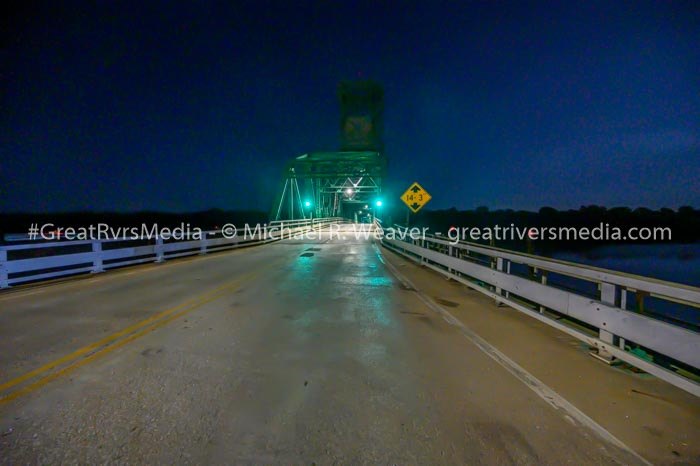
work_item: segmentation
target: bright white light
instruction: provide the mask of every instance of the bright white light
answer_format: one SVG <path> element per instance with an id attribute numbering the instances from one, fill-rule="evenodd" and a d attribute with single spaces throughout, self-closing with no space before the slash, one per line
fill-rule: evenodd
<path id="1" fill-rule="evenodd" d="M 350 196 L 354 193 L 353 189 L 349 188 L 347 188 L 346 191 L 345 191 L 348 196 Z"/>
<path id="2" fill-rule="evenodd" d="M 381 207 L 382 206 L 382 202 L 383 201 L 380 200 L 376 201 L 376 205 L 377 207 Z"/>

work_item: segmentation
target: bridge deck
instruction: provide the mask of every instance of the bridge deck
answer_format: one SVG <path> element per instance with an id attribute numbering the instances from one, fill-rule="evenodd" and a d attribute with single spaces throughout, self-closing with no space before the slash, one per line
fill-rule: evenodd
<path id="1" fill-rule="evenodd" d="M 251 463 L 546 464 L 644 463 L 612 436 L 654 463 L 700 462 L 700 406 L 694 397 L 652 378 L 609 368 L 590 358 L 575 340 L 505 308 L 497 308 L 490 300 L 377 248 L 370 240 L 351 238 L 329 240 L 327 234 L 316 241 L 284 241 L 268 245 L 166 264 L 126 269 L 89 278 L 14 291 L 0 298 L 0 462 L 10 464 L 33 462 Z M 435 309 L 434 300 L 485 340 L 479 340 Z M 490 344 L 511 359 L 497 361 Z M 534 375 L 542 384 L 522 383 Z"/>

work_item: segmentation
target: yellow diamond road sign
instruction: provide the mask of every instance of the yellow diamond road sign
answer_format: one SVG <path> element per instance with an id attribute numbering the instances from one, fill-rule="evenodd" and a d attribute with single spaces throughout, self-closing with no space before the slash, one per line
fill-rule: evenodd
<path id="1" fill-rule="evenodd" d="M 401 197 L 401 200 L 415 213 L 419 211 L 422 207 L 430 201 L 431 197 L 429 193 L 415 181 L 404 193 Z"/>

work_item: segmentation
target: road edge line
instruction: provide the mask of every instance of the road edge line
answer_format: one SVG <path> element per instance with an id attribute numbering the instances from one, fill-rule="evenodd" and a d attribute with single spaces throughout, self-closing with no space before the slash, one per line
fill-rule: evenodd
<path id="1" fill-rule="evenodd" d="M 459 328 L 462 334 L 484 353 L 501 366 L 534 392 L 542 399 L 556 410 L 564 412 L 577 422 L 590 429 L 602 439 L 630 454 L 644 464 L 652 466 L 653 464 L 631 448 L 598 423 L 556 392 L 469 328 L 463 323 L 425 294 L 406 277 L 398 271 L 396 267 L 387 260 L 382 260 L 389 271 L 403 284 L 413 289 L 421 300 L 432 310 L 442 315 L 448 323 Z M 382 254 L 376 245 L 377 253 L 381 258 Z"/>

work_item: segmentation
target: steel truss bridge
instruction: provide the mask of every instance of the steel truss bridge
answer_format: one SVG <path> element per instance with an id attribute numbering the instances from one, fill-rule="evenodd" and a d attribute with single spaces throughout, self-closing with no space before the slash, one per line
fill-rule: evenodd
<path id="1" fill-rule="evenodd" d="M 355 220 L 376 217 L 374 209 L 382 192 L 382 181 L 385 177 L 387 164 L 382 137 L 383 89 L 377 82 L 369 81 L 342 81 L 337 88 L 340 107 L 340 151 L 317 151 L 306 153 L 291 160 L 284 169 L 282 182 L 270 216 L 272 221 L 330 217 L 342 217 Z"/>
<path id="2" fill-rule="evenodd" d="M 382 180 L 386 174 L 386 159 L 382 153 L 371 151 L 344 151 L 340 152 L 313 152 L 302 155 L 290 161 L 284 171 L 285 177 L 272 212 L 272 220 L 335 217 L 351 218 L 357 213 L 372 209 L 382 192 Z"/>

